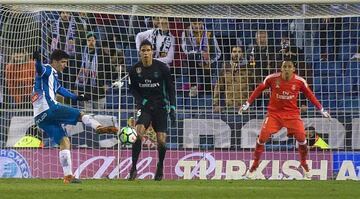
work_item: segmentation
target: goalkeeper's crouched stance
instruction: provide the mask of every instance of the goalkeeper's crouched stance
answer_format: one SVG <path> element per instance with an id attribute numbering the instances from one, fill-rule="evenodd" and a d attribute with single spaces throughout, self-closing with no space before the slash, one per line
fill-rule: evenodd
<path id="1" fill-rule="evenodd" d="M 312 102 L 325 118 L 331 119 L 330 114 L 326 111 L 324 109 L 313 93 L 304 79 L 298 75 L 294 74 L 295 70 L 294 63 L 290 60 L 285 60 L 282 64 L 280 73 L 275 73 L 268 76 L 265 79 L 254 91 L 246 102 L 239 110 L 239 114 L 248 109 L 249 107 L 262 92 L 265 89 L 270 88 L 271 92 L 270 101 L 268 107 L 268 113 L 261 128 L 261 131 L 257 140 L 254 155 L 254 160 L 250 168 L 246 174 L 248 178 L 252 179 L 257 177 L 256 171 L 259 166 L 261 154 L 264 152 L 264 146 L 265 144 L 272 134 L 276 133 L 283 127 L 287 128 L 288 135 L 293 135 L 296 139 L 299 145 L 300 164 L 304 171 L 304 179 L 311 179 L 310 169 L 306 161 L 308 151 L 305 131 L 303 122 L 301 119 L 299 109 L 297 105 L 298 97 L 300 92 L 304 93 L 307 98 Z"/>
<path id="2" fill-rule="evenodd" d="M 50 60 L 50 64 L 41 64 L 41 56 L 39 52 L 34 52 L 33 56 L 36 62 L 36 73 L 35 82 L 32 95 L 32 100 L 34 111 L 35 123 L 52 139 L 60 146 L 59 158 L 64 174 L 64 184 L 73 183 L 79 183 L 80 181 L 73 176 L 71 155 L 70 150 L 70 141 L 66 131 L 61 127 L 68 124 L 74 125 L 78 122 L 82 122 L 86 125 L 92 127 L 98 133 L 111 133 L 115 134 L 119 131 L 116 127 L 112 126 L 105 127 L 103 126 L 91 116 L 84 113 L 77 109 L 63 105 L 56 101 L 56 93 L 76 101 L 84 101 L 90 99 L 85 95 L 80 95 L 78 96 L 61 86 L 58 77 L 58 73 L 61 73 L 67 66 L 69 56 L 66 52 L 59 50 L 55 50 L 51 55 Z"/>

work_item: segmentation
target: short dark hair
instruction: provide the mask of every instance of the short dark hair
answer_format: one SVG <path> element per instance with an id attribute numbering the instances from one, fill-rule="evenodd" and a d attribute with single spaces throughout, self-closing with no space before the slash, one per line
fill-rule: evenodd
<path id="1" fill-rule="evenodd" d="M 64 51 L 57 49 L 53 51 L 50 57 L 50 64 L 53 60 L 58 61 L 62 59 L 69 59 L 69 55 Z"/>
<path id="2" fill-rule="evenodd" d="M 97 39 L 96 34 L 93 32 L 91 31 L 87 33 L 86 36 L 87 39 L 91 37 L 95 37 L 93 38 Z"/>
<path id="3" fill-rule="evenodd" d="M 315 131 L 315 128 L 312 126 L 307 127 L 305 129 L 306 131 L 310 130 L 311 131 Z"/>
<path id="4" fill-rule="evenodd" d="M 140 51 L 143 46 L 148 46 L 152 47 L 152 43 L 148 40 L 147 39 L 143 41 L 142 41 L 139 48 Z"/>

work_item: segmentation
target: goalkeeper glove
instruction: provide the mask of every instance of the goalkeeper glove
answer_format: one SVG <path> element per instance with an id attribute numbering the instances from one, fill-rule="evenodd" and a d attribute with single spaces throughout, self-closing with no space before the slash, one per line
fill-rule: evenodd
<path id="1" fill-rule="evenodd" d="M 242 112 L 247 110 L 248 109 L 250 105 L 249 102 L 245 101 L 247 102 L 243 104 L 240 108 L 238 112 L 239 115 L 242 115 Z"/>
<path id="2" fill-rule="evenodd" d="M 330 120 L 331 120 L 331 116 L 328 112 L 324 110 L 324 109 L 323 107 L 320 111 L 323 116 L 324 117 L 329 119 Z"/>
<path id="3" fill-rule="evenodd" d="M 175 108 L 176 110 L 175 106 L 172 106 L 171 104 L 169 111 L 169 116 L 171 121 L 171 125 L 174 126 L 176 122 L 176 117 Z"/>
<path id="4" fill-rule="evenodd" d="M 41 55 L 40 51 L 34 51 L 33 54 L 33 59 L 36 60 L 41 60 Z"/>
<path id="5" fill-rule="evenodd" d="M 88 95 L 84 94 L 81 94 L 77 96 L 77 100 L 80 101 L 87 101 L 91 99 L 92 98 Z"/>

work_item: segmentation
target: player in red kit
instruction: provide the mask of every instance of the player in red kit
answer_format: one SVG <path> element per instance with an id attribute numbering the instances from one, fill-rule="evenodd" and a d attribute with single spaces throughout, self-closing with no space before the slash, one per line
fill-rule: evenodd
<path id="1" fill-rule="evenodd" d="M 298 101 L 299 91 L 303 92 L 308 99 L 319 109 L 324 117 L 331 119 L 330 114 L 324 110 L 322 106 L 313 93 L 303 78 L 295 74 L 295 68 L 292 61 L 283 61 L 281 68 L 281 72 L 272 74 L 266 77 L 264 81 L 256 88 L 247 101 L 239 110 L 239 114 L 248 109 L 249 107 L 262 92 L 265 89 L 270 88 L 271 92 L 270 101 L 268 107 L 268 113 L 263 123 L 260 134 L 257 140 L 256 147 L 254 153 L 254 161 L 247 173 L 247 177 L 251 178 L 255 178 L 255 174 L 260 162 L 260 157 L 264 150 L 264 145 L 272 134 L 276 133 L 283 127 L 287 128 L 288 135 L 295 137 L 298 142 L 299 146 L 298 148 L 300 157 L 300 163 L 304 170 L 304 179 L 310 179 L 310 175 L 309 168 L 306 162 L 307 153 L 308 151 L 307 146 L 306 135 L 303 122 L 300 116 L 300 111 L 297 105 Z"/>

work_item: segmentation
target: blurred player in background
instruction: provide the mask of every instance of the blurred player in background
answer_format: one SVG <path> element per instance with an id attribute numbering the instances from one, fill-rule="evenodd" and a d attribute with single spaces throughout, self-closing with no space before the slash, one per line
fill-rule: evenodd
<path id="1" fill-rule="evenodd" d="M 322 139 L 316 131 L 314 127 L 312 126 L 308 126 L 310 127 L 305 128 L 306 136 L 308 141 L 308 145 L 310 150 L 325 149 L 329 149 L 329 145 Z"/>
<path id="2" fill-rule="evenodd" d="M 239 110 L 239 114 L 248 109 L 249 107 L 254 101 L 265 89 L 270 88 L 271 92 L 270 101 L 268 107 L 268 113 L 263 123 L 260 134 L 257 140 L 256 147 L 254 153 L 254 161 L 247 173 L 248 178 L 256 178 L 256 170 L 259 166 L 261 154 L 263 153 L 265 144 L 271 135 L 279 131 L 283 127 L 287 128 L 288 132 L 288 135 L 295 137 L 299 145 L 300 163 L 304 170 L 304 178 L 309 180 L 311 176 L 306 161 L 308 150 L 305 130 L 303 122 L 300 117 L 300 112 L 298 106 L 298 97 L 300 91 L 305 94 L 306 98 L 310 100 L 321 113 L 325 117 L 331 119 L 330 114 L 324 110 L 322 106 L 313 93 L 304 79 L 298 75 L 294 74 L 295 70 L 294 63 L 291 61 L 284 61 L 282 64 L 280 73 L 275 73 L 267 76 L 263 82 L 256 88 L 247 101 Z"/>
<path id="3" fill-rule="evenodd" d="M 58 79 L 58 73 L 61 73 L 67 66 L 69 55 L 65 52 L 61 50 L 54 50 L 50 57 L 50 64 L 42 64 L 41 60 L 41 56 L 39 52 L 34 52 L 33 57 L 36 62 L 35 66 L 36 70 L 35 82 L 31 99 L 33 104 L 35 122 L 38 127 L 48 134 L 48 136 L 60 145 L 59 159 L 64 173 L 64 184 L 73 183 L 79 183 L 80 181 L 73 176 L 71 155 L 70 150 L 70 141 L 67 133 L 62 126 L 67 124 L 74 125 L 78 122 L 82 122 L 86 125 L 92 127 L 98 133 L 117 133 L 118 129 L 114 126 L 104 127 L 90 115 L 84 113 L 77 109 L 63 105 L 56 101 L 56 95 L 57 93 L 65 97 L 70 98 L 73 100 L 81 101 L 88 100 L 87 96 L 81 95 L 78 96 L 61 86 L 61 85 Z"/>
<path id="4" fill-rule="evenodd" d="M 163 163 L 166 152 L 166 137 L 168 113 L 172 122 L 175 122 L 175 90 L 170 73 L 169 69 L 166 64 L 160 61 L 153 59 L 153 52 L 152 45 L 148 40 L 144 40 L 140 45 L 140 61 L 134 65 L 129 73 L 129 83 L 130 91 L 134 97 L 137 105 L 139 109 L 137 113 L 138 118 L 135 129 L 138 135 L 138 140 L 132 145 L 132 167 L 130 171 L 129 180 L 134 180 L 137 175 L 137 170 L 136 166 L 141 149 L 142 136 L 151 123 L 157 135 L 159 161 L 157 164 L 157 169 L 155 175 L 155 180 L 160 181 L 163 177 Z"/>

